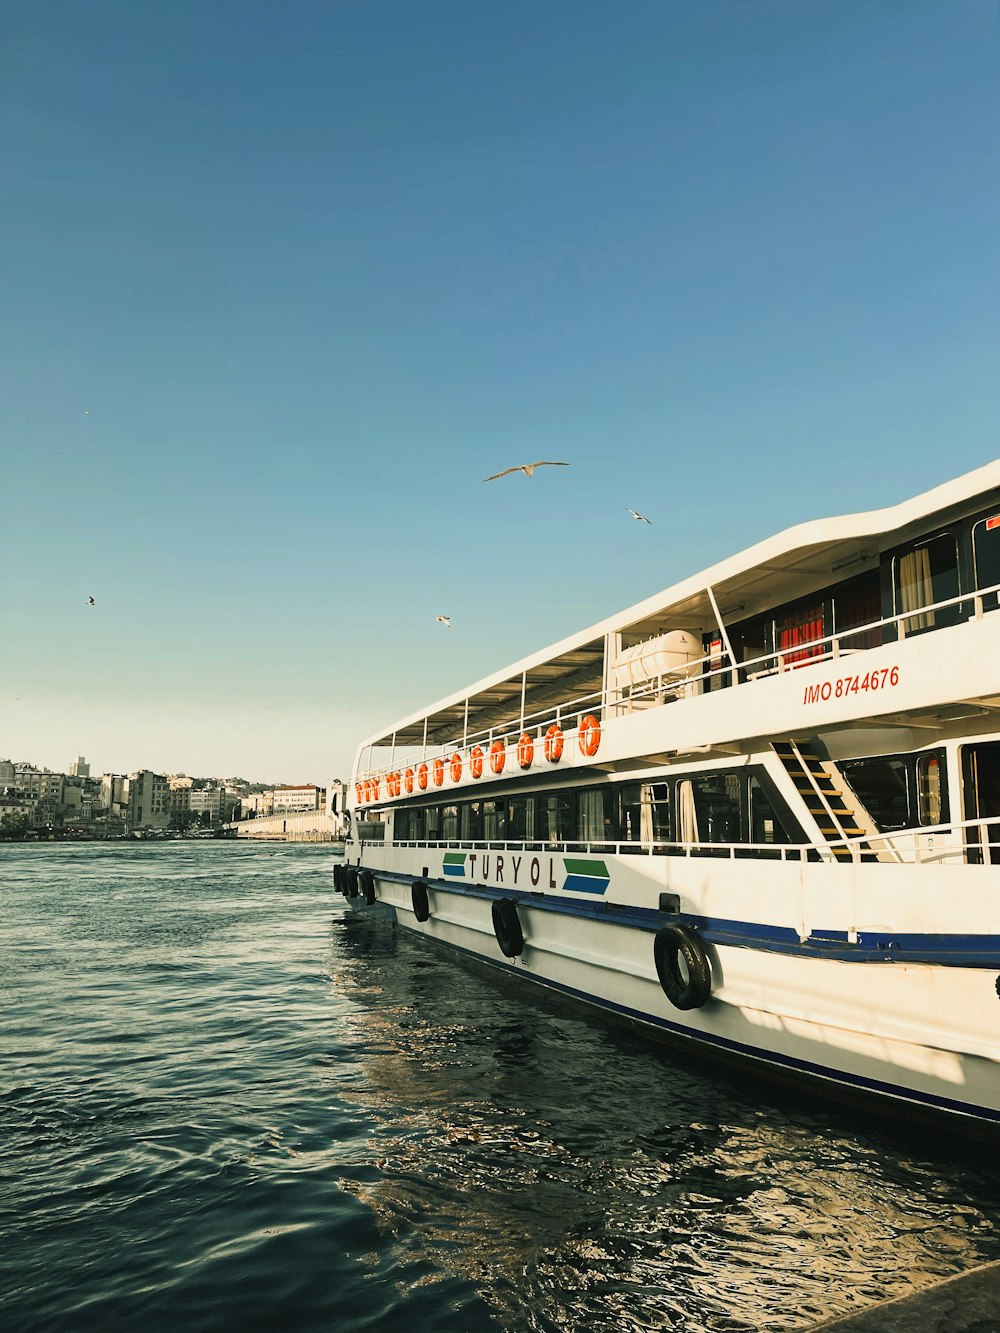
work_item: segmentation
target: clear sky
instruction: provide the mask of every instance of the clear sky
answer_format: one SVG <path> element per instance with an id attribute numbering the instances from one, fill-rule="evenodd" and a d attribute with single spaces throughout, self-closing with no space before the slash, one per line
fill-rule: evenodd
<path id="1" fill-rule="evenodd" d="M 0 68 L 0 507 L 0 755 L 63 770 L 82 752 L 98 772 L 139 768 L 289 782 L 348 777 L 356 742 L 379 727 L 797 521 L 894 503 L 998 456 L 1000 8 L 996 0 L 772 0 L 367 0 L 232 1 L 7 0 Z M 483 485 L 489 472 L 544 457 L 573 464 Z"/>

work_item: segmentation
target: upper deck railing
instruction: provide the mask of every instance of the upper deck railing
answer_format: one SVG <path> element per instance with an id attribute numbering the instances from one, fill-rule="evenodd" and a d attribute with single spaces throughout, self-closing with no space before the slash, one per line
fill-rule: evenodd
<path id="1" fill-rule="evenodd" d="M 676 669 L 627 688 L 615 684 L 571 698 L 541 710 L 511 718 L 507 725 L 457 734 L 443 745 L 415 750 L 391 758 L 388 764 L 357 772 L 354 781 L 359 784 L 372 780 L 382 781 L 389 773 L 411 764 L 447 762 L 456 750 L 482 747 L 488 764 L 489 746 L 497 739 L 510 740 L 525 732 L 541 745 L 546 730 L 554 725 L 565 731 L 577 727 L 585 716 L 625 716 L 635 710 L 714 692 L 718 689 L 745 685 L 790 671 L 800 670 L 919 634 L 937 631 L 955 624 L 913 626 L 913 622 L 956 608 L 962 620 L 979 620 L 987 613 L 986 600 L 1000 595 L 1000 582 L 837 631 L 735 663 L 719 660 L 719 653 L 707 654 Z"/>

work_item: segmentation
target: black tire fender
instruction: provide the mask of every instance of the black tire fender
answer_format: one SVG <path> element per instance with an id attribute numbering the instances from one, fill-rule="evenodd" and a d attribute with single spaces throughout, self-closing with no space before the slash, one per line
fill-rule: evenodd
<path id="1" fill-rule="evenodd" d="M 710 997 L 712 985 L 712 972 L 711 963 L 704 946 L 692 929 L 678 924 L 669 924 L 657 931 L 654 940 L 654 958 L 657 974 L 664 993 L 674 1007 L 681 1010 L 689 1010 L 702 1007 Z"/>
<path id="2" fill-rule="evenodd" d="M 517 957 L 522 953 L 524 946 L 524 938 L 516 904 L 512 899 L 504 897 L 494 900 L 492 904 L 492 919 L 495 936 L 502 953 L 509 958 Z"/>
<path id="3" fill-rule="evenodd" d="M 367 870 L 360 871 L 360 888 L 368 905 L 373 905 L 376 900 L 375 880 L 371 871 Z"/>
<path id="4" fill-rule="evenodd" d="M 339 863 L 334 865 L 334 881 L 335 891 L 342 894 L 346 894 L 346 888 L 344 880 L 344 873 L 345 867 Z"/>
<path id="5" fill-rule="evenodd" d="M 354 898 L 358 897 L 359 891 L 359 872 L 357 867 L 345 867 L 345 874 L 346 896 L 350 898 Z"/>
<path id="6" fill-rule="evenodd" d="M 430 909 L 428 891 L 428 886 L 424 880 L 419 879 L 413 881 L 411 887 L 411 899 L 414 915 L 418 922 L 426 922 L 430 916 Z"/>

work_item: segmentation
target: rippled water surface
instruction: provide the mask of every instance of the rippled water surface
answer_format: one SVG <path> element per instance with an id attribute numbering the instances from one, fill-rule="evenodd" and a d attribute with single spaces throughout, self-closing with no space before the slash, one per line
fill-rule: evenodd
<path id="1" fill-rule="evenodd" d="M 915 1140 L 698 1066 L 367 921 L 354 921 L 332 888 L 330 847 L 173 843 L 0 846 L 0 1328 L 92 1329 L 513 1330 L 793 1330 L 1000 1256 L 1000 1171 L 991 1154 L 943 1152 L 941 1140 Z"/>

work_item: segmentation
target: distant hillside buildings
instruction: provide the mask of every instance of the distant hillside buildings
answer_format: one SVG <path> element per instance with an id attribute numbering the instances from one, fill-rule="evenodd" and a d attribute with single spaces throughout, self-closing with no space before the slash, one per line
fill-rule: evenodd
<path id="1" fill-rule="evenodd" d="M 342 814 L 342 782 L 333 782 L 329 790 L 309 784 L 285 785 L 270 788 L 241 779 L 195 779 L 182 774 L 164 775 L 143 769 L 126 775 L 107 773 L 92 778 L 85 756 L 78 756 L 65 775 L 36 767 L 31 763 L 0 759 L 0 834 L 15 832 L 77 834 L 81 836 L 114 837 L 168 829 L 184 831 L 193 826 L 216 827 L 236 820 L 285 811 L 324 810 Z"/>

